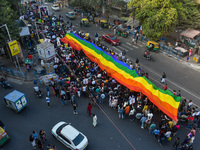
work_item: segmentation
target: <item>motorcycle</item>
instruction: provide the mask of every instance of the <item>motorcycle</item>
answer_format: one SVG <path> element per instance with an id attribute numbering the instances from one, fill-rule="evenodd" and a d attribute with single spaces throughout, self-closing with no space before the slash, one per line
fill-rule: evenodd
<path id="1" fill-rule="evenodd" d="M 153 61 L 152 57 L 149 50 L 145 50 L 143 56 L 145 58 L 148 60 Z"/>
<path id="2" fill-rule="evenodd" d="M 41 91 L 38 86 L 34 86 L 33 89 L 34 87 L 34 91 L 37 97 L 40 98 L 41 98 L 43 93 Z"/>
<path id="3" fill-rule="evenodd" d="M 3 88 L 11 88 L 12 87 L 10 83 L 8 81 L 2 80 L 1 79 L 0 84 Z"/>
<path id="4" fill-rule="evenodd" d="M 152 55 L 149 54 L 147 55 L 144 54 L 143 57 L 150 61 L 153 61 Z"/>
<path id="5" fill-rule="evenodd" d="M 38 52 L 36 47 L 29 47 L 28 50 L 28 54 L 31 55 L 36 54 Z"/>

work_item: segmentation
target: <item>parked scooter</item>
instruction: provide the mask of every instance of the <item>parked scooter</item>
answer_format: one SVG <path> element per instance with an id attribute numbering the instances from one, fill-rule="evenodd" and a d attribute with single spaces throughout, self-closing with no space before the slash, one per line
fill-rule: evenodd
<path id="1" fill-rule="evenodd" d="M 10 83 L 3 78 L 1 78 L 0 83 L 0 85 L 4 88 L 11 88 L 12 87 Z"/>
<path id="2" fill-rule="evenodd" d="M 41 91 L 38 86 L 34 86 L 33 89 L 34 87 L 34 91 L 38 98 L 41 98 L 43 93 Z"/>

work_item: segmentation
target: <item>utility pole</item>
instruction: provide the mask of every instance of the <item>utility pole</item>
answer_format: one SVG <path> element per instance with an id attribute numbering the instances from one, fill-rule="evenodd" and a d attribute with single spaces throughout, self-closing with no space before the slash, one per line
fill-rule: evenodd
<path id="1" fill-rule="evenodd" d="M 9 37 L 9 41 L 12 42 L 12 40 L 8 29 L 7 24 L 3 24 L 5 25 L 0 26 L 0 28 L 5 27 Z M 15 60 L 14 62 L 17 69 L 19 67 L 20 72 L 21 70 L 20 65 L 18 59 L 18 58 L 15 54 L 15 57 L 17 61 L 17 64 Z M 18 66 L 17 67 L 17 65 L 18 65 Z"/>

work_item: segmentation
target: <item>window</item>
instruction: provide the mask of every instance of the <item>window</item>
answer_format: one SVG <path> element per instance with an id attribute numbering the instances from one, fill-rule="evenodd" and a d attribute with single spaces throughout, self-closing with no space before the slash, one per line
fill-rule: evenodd
<path id="1" fill-rule="evenodd" d="M 60 137 L 68 143 L 71 144 L 71 141 L 61 134 L 59 134 Z"/>
<path id="2" fill-rule="evenodd" d="M 84 138 L 84 136 L 83 135 L 79 133 L 77 137 L 73 140 L 74 145 L 76 146 L 82 142 Z"/>
<path id="3" fill-rule="evenodd" d="M 61 125 L 56 131 L 56 133 L 60 135 L 61 130 L 67 125 L 69 124 L 65 123 Z"/>
<path id="4" fill-rule="evenodd" d="M 110 37 L 111 40 L 115 40 L 117 38 L 113 37 Z"/>

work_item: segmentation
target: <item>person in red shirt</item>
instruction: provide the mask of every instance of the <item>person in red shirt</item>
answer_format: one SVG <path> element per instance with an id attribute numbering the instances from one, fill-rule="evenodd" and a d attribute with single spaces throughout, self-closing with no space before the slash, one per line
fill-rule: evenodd
<path id="1" fill-rule="evenodd" d="M 173 93 L 176 97 L 177 93 L 176 95 L 176 90 L 173 90 Z"/>
<path id="2" fill-rule="evenodd" d="M 165 90 L 167 90 L 167 84 L 165 84 L 164 89 Z"/>
<path id="3" fill-rule="evenodd" d="M 90 102 L 87 107 L 87 111 L 89 114 L 90 117 L 92 114 L 91 112 L 92 106 Z"/>

